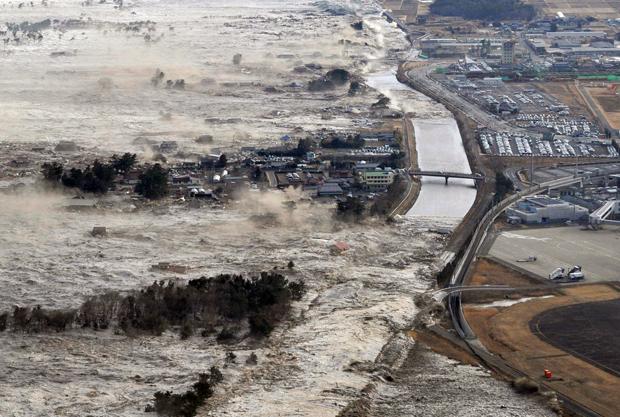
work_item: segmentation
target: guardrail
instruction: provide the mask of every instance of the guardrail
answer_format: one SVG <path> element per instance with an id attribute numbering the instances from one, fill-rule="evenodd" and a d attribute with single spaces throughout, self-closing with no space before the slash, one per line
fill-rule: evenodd
<path id="1" fill-rule="evenodd" d="M 509 206 L 522 198 L 537 194 L 544 190 L 568 185 L 584 180 L 579 176 L 574 177 L 566 177 L 540 184 L 522 191 L 503 200 L 492 208 L 486 213 L 476 229 L 465 252 L 459 261 L 452 274 L 448 288 L 461 286 L 470 265 L 486 238 L 489 228 L 498 216 Z M 491 353 L 475 339 L 475 335 L 464 318 L 461 300 L 461 290 L 448 295 L 448 306 L 454 327 L 459 335 L 471 350 L 477 356 L 486 364 L 491 367 L 499 370 L 505 374 L 513 376 L 526 376 L 523 372 L 511 366 Z M 557 395 L 567 409 L 576 414 L 589 417 L 602 417 L 597 412 L 559 392 L 555 391 Z M 545 384 L 540 384 L 550 391 L 554 389 Z"/>
<path id="2" fill-rule="evenodd" d="M 450 280 L 449 287 L 461 285 L 471 262 L 477 254 L 482 243 L 485 239 L 490 226 L 501 213 L 512 204 L 525 197 L 537 194 L 546 189 L 555 188 L 582 181 L 582 177 L 566 177 L 537 185 L 521 191 L 503 200 L 491 208 L 483 217 L 472 236 L 469 244 L 454 270 Z M 458 312 L 458 314 L 452 314 L 453 325 L 461 338 L 470 339 L 474 337 L 473 332 L 465 320 L 462 314 L 462 310 L 460 292 L 449 296 L 448 301 L 448 305 L 451 312 Z"/>

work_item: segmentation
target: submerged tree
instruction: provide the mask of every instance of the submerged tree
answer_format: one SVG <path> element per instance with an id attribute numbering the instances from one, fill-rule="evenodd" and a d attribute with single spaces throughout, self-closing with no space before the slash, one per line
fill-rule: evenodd
<path id="1" fill-rule="evenodd" d="M 112 162 L 111 160 L 112 165 L 117 172 L 125 174 L 135 165 L 137 157 L 136 154 L 132 154 L 127 152 L 120 156 L 115 153 L 112 157 Z"/>
<path id="2" fill-rule="evenodd" d="M 63 165 L 57 162 L 50 163 L 44 163 L 42 166 L 42 173 L 45 179 L 46 180 L 52 183 L 58 183 L 63 175 L 64 169 Z"/>
<path id="3" fill-rule="evenodd" d="M 155 164 L 147 169 L 140 175 L 138 183 L 135 188 L 135 191 L 148 199 L 160 199 L 168 194 L 168 172 L 159 164 Z"/>

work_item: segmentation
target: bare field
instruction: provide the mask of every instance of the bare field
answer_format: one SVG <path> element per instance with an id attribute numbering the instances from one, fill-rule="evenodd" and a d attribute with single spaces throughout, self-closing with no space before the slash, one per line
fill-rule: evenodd
<path id="1" fill-rule="evenodd" d="M 616 288 L 608 285 L 584 285 L 562 289 L 564 294 L 546 298 L 538 298 L 515 304 L 507 308 L 489 307 L 480 308 L 472 305 L 465 306 L 465 315 L 470 325 L 485 347 L 505 360 L 512 366 L 525 373 L 538 382 L 542 382 L 606 417 L 617 416 L 617 399 L 620 395 L 620 378 L 603 370 L 544 341 L 531 331 L 530 322 L 539 314 L 561 307 L 597 301 L 618 300 L 620 294 Z M 543 373 L 544 369 L 552 370 L 553 376 L 552 380 L 544 380 Z M 597 336 L 604 344 L 605 335 L 602 330 Z M 617 345 L 608 347 L 616 349 L 615 356 L 619 354 Z M 590 325 L 595 327 L 597 323 L 591 320 Z"/>
<path id="2" fill-rule="evenodd" d="M 569 107 L 575 113 L 584 115 L 591 121 L 595 120 L 594 119 L 593 115 L 589 112 L 588 107 L 579 94 L 573 82 L 547 82 L 543 83 L 535 83 L 535 87 L 556 98 Z"/>
<path id="3" fill-rule="evenodd" d="M 620 129 L 620 96 L 606 88 L 598 87 L 590 87 L 585 89 L 588 93 L 592 97 L 606 119 L 611 126 L 617 129 Z"/>
<path id="4" fill-rule="evenodd" d="M 598 18 L 616 18 L 620 12 L 620 1 L 616 0 L 589 0 L 585 2 L 578 0 L 525 0 L 525 3 L 531 4 L 535 6 L 545 14 L 555 14 L 562 11 L 565 15 L 590 16 Z"/>

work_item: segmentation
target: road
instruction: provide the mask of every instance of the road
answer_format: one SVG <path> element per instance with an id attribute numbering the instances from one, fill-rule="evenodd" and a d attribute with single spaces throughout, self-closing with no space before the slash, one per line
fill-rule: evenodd
<path id="1" fill-rule="evenodd" d="M 416 89 L 445 105 L 451 111 L 457 110 L 466 114 L 479 125 L 484 126 L 497 131 L 516 130 L 520 130 L 477 106 L 456 93 L 449 90 L 442 84 L 430 76 L 439 66 L 439 64 L 433 64 L 419 69 L 408 71 L 406 75 Z"/>
<path id="2" fill-rule="evenodd" d="M 462 287 L 469 268 L 479 251 L 487 236 L 490 227 L 501 213 L 509 206 L 523 197 L 534 195 L 550 188 L 556 188 L 569 185 L 583 180 L 580 176 L 575 177 L 571 176 L 550 181 L 532 187 L 508 197 L 489 210 L 482 219 L 463 255 L 459 260 L 450 279 L 449 287 Z M 514 377 L 523 376 L 522 372 L 507 365 L 502 359 L 491 353 L 482 345 L 468 324 L 463 313 L 461 299 L 462 290 L 448 295 L 448 307 L 452 320 L 453 325 L 458 334 L 468 346 L 474 354 L 480 358 L 487 366 Z M 567 408 L 579 415 L 591 417 L 599 417 L 599 414 L 562 394 L 555 392 Z M 545 386 L 545 390 L 551 390 L 551 387 Z"/>
<path id="3" fill-rule="evenodd" d="M 580 95 L 584 101 L 587 105 L 591 113 L 596 116 L 599 122 L 600 126 L 610 133 L 613 137 L 618 137 L 618 130 L 612 127 L 603 113 L 598 106 L 594 101 L 590 94 L 586 91 L 584 86 L 580 84 L 579 80 L 575 80 L 575 85 Z"/>
<path id="4" fill-rule="evenodd" d="M 389 214 L 388 217 L 392 217 L 397 214 L 405 214 L 411 207 L 414 204 L 420 189 L 420 184 L 407 175 L 402 176 L 407 182 L 407 189 L 401 200 Z M 409 164 L 408 170 L 414 170 L 418 168 L 417 155 L 415 144 L 415 138 L 413 129 L 409 118 L 405 117 L 403 120 L 403 139 L 406 143 L 406 147 Z"/>

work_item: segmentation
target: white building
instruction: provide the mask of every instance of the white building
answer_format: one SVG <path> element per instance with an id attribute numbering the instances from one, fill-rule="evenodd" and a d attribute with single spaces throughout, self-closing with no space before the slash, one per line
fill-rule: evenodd
<path id="1" fill-rule="evenodd" d="M 391 169 L 387 168 L 388 169 L 378 169 L 370 171 L 365 171 L 359 172 L 358 177 L 360 184 L 362 184 L 363 188 L 367 190 L 384 190 L 388 188 L 394 181 L 395 175 Z"/>
<path id="2" fill-rule="evenodd" d="M 503 43 L 502 48 L 501 65 L 513 65 L 515 60 L 515 42 L 511 40 Z"/>
<path id="3" fill-rule="evenodd" d="M 544 196 L 536 196 L 532 197 L 528 197 L 516 203 L 506 211 L 507 216 L 511 218 L 520 218 L 522 223 L 533 224 L 539 224 L 556 223 L 583 219 L 588 217 L 589 213 L 588 209 L 559 199 L 551 198 Z"/>

